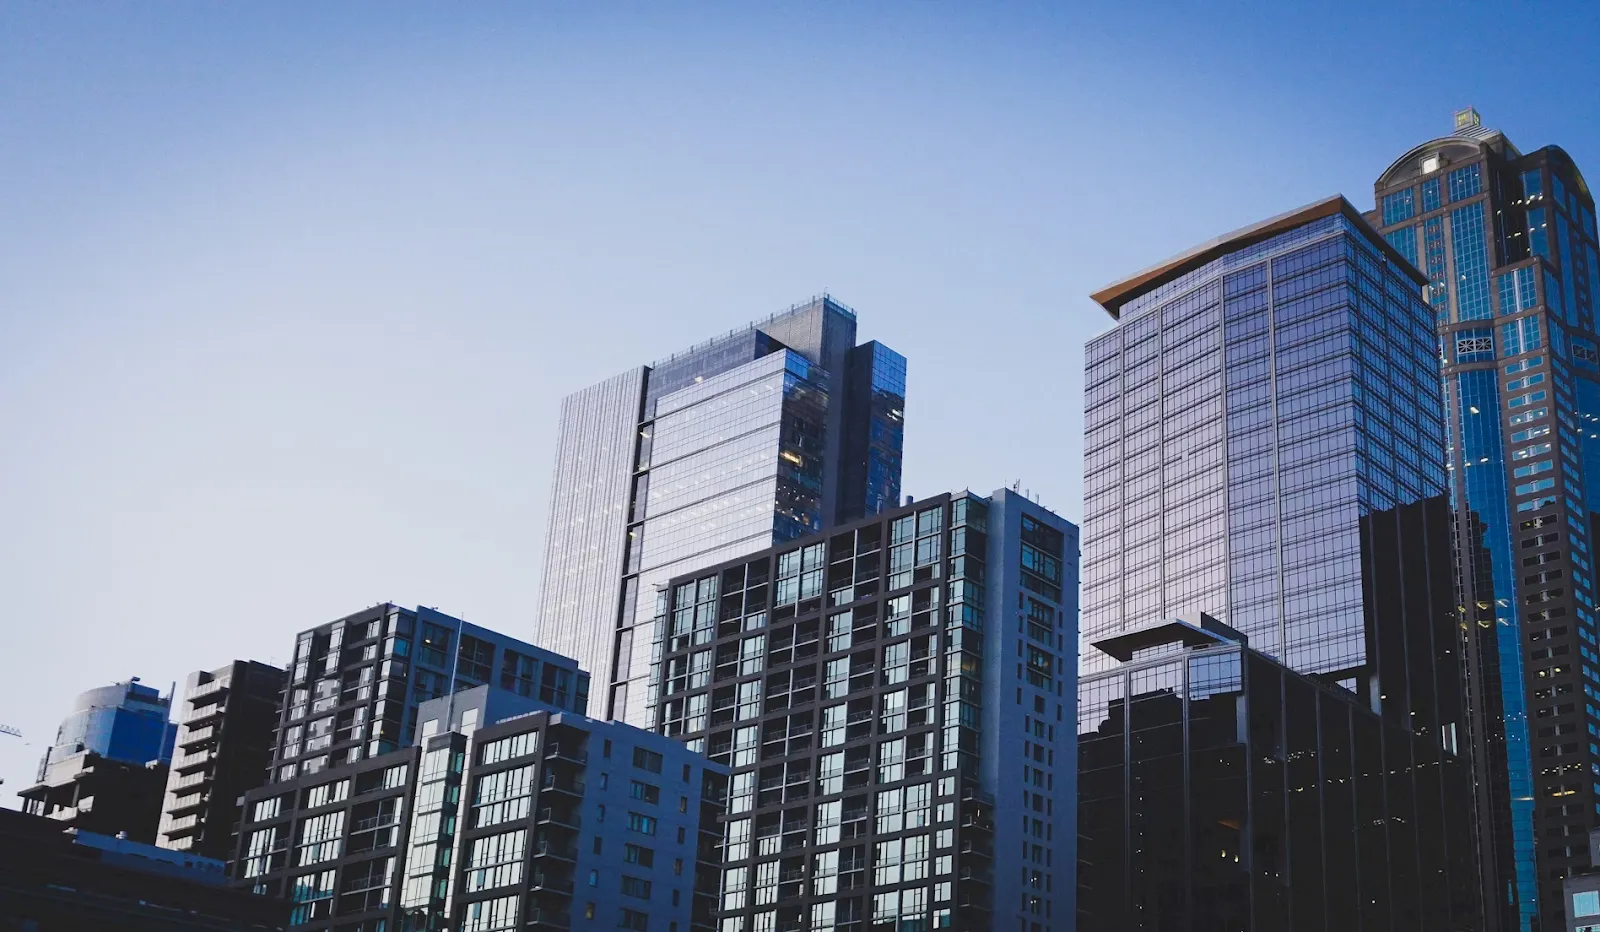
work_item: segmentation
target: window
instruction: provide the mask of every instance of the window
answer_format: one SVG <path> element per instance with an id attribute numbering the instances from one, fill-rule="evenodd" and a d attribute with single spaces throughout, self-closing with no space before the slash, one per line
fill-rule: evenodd
<path id="1" fill-rule="evenodd" d="M 651 881 L 626 875 L 622 875 L 620 885 L 622 895 L 643 899 L 649 899 L 651 894 Z"/>
<path id="2" fill-rule="evenodd" d="M 620 910 L 617 927 L 622 929 L 635 930 L 639 932 L 648 932 L 648 914 L 634 910 L 625 908 Z"/>
<path id="3" fill-rule="evenodd" d="M 526 830 L 520 830 L 473 839 L 468 857 L 466 879 L 468 892 L 473 892 L 520 883 L 522 876 L 523 858 L 526 847 Z"/>
<path id="4" fill-rule="evenodd" d="M 532 754 L 537 746 L 538 731 L 531 731 L 489 742 L 483 746 L 480 757 L 480 764 L 490 764 Z"/>
<path id="5" fill-rule="evenodd" d="M 658 774 L 662 772 L 663 759 L 661 754 L 641 748 L 634 748 L 633 763 L 635 767 Z"/>
<path id="6" fill-rule="evenodd" d="M 1600 891 L 1586 891 L 1573 894 L 1572 901 L 1573 917 L 1580 918 L 1600 915 Z"/>
<path id="7" fill-rule="evenodd" d="M 1481 166 L 1476 163 L 1453 170 L 1447 174 L 1447 185 L 1450 201 L 1454 202 L 1468 198 L 1481 192 Z"/>
<path id="8" fill-rule="evenodd" d="M 522 655 L 508 649 L 502 652 L 501 687 L 526 697 L 534 696 L 537 662 L 534 658 Z"/>
<path id="9" fill-rule="evenodd" d="M 657 822 L 656 818 L 633 812 L 628 813 L 628 830 L 642 834 L 655 836 L 657 829 Z"/>
<path id="10" fill-rule="evenodd" d="M 342 801 L 348 798 L 349 788 L 349 780 L 340 780 L 307 789 L 304 808 L 315 808 L 334 802 Z"/>
<path id="11" fill-rule="evenodd" d="M 1383 225 L 1387 226 L 1407 220 L 1415 215 L 1415 209 L 1414 188 L 1407 189 L 1384 196 L 1382 205 L 1383 219 Z"/>
<path id="12" fill-rule="evenodd" d="M 634 780 L 630 782 L 630 797 L 652 804 L 658 803 L 660 790 L 658 786 Z"/>
<path id="13" fill-rule="evenodd" d="M 322 872 L 300 876 L 293 879 L 291 889 L 291 899 L 296 904 L 290 918 L 290 925 L 301 925 L 331 914 L 331 900 L 334 894 L 335 871 L 330 869 Z"/>
<path id="14" fill-rule="evenodd" d="M 463 932 L 496 932 L 514 929 L 516 925 L 519 900 L 519 896 L 509 896 L 473 903 L 465 906 L 465 917 L 461 928 Z"/>
<path id="15" fill-rule="evenodd" d="M 458 680 L 466 680 L 475 685 L 486 684 L 490 682 L 494 649 L 492 643 L 464 634 L 460 637 L 460 648 L 457 664 L 457 672 Z"/>
<path id="16" fill-rule="evenodd" d="M 637 864 L 643 867 L 653 867 L 655 851 L 650 848 L 628 843 L 624 849 L 624 862 L 630 864 Z"/>
<path id="17" fill-rule="evenodd" d="M 338 857 L 340 853 L 345 812 L 341 810 L 304 820 L 301 827 L 301 845 L 297 853 L 297 865 L 308 865 L 323 862 Z"/>

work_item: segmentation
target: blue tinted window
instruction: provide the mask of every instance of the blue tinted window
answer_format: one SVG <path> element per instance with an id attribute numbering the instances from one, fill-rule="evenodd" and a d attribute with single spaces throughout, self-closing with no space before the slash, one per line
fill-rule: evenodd
<path id="1" fill-rule="evenodd" d="M 1527 266 L 1496 276 L 1499 296 L 1501 314 L 1510 314 L 1529 309 L 1537 305 L 1537 267 Z"/>
<path id="2" fill-rule="evenodd" d="M 1541 172 L 1537 169 L 1522 173 L 1521 180 L 1525 198 L 1530 201 L 1541 199 L 1543 193 Z"/>
<path id="3" fill-rule="evenodd" d="M 1418 266 L 1417 245 L 1417 235 L 1415 226 L 1406 226 L 1384 234 L 1384 238 L 1414 266 Z"/>
<path id="4" fill-rule="evenodd" d="M 1387 226 L 1407 220 L 1415 215 L 1414 189 L 1408 188 L 1404 190 L 1387 195 L 1383 199 L 1383 225 Z"/>
<path id="5" fill-rule="evenodd" d="M 1451 212 L 1451 236 L 1454 247 L 1455 277 L 1457 292 L 1458 320 L 1486 319 L 1493 316 L 1489 295 L 1489 272 L 1486 248 L 1483 203 L 1479 202 Z"/>
<path id="6" fill-rule="evenodd" d="M 1533 315 L 1501 325 L 1501 344 L 1502 356 L 1508 357 L 1540 349 L 1543 345 L 1538 315 Z"/>
<path id="7" fill-rule="evenodd" d="M 1534 254 L 1547 258 L 1550 256 L 1546 216 L 1544 208 L 1534 208 L 1527 212 L 1528 235 L 1530 248 Z"/>
<path id="8" fill-rule="evenodd" d="M 1475 163 L 1450 172 L 1447 177 L 1449 197 L 1452 202 L 1463 200 L 1481 192 L 1481 169 L 1479 164 Z"/>
<path id="9" fill-rule="evenodd" d="M 1424 212 L 1436 210 L 1441 206 L 1440 185 L 1440 179 L 1435 177 L 1424 182 L 1422 186 L 1422 208 Z"/>

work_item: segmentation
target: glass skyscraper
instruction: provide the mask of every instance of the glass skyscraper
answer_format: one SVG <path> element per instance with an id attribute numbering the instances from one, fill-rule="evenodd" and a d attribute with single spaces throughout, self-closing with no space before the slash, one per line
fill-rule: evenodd
<path id="1" fill-rule="evenodd" d="M 1437 328 L 1444 373 L 1452 503 L 1456 516 L 1463 602 L 1476 626 L 1495 635 L 1482 653 L 1494 660 L 1479 679 L 1504 709 L 1495 792 L 1498 821 L 1508 824 L 1516 867 L 1504 881 L 1511 928 L 1562 929 L 1562 879 L 1591 863 L 1586 838 L 1600 813 L 1600 656 L 1596 652 L 1593 559 L 1594 481 L 1600 480 L 1600 365 L 1594 318 L 1600 285 L 1594 201 L 1571 157 L 1553 145 L 1524 154 L 1469 109 L 1458 113 L 1452 134 L 1421 144 L 1400 157 L 1376 180 L 1374 221 L 1387 241 L 1427 275 L 1426 299 Z"/>
<path id="2" fill-rule="evenodd" d="M 1349 928 L 1327 917 L 1361 915 L 1363 928 L 1472 928 L 1481 910 L 1468 757 L 1472 755 L 1450 541 L 1439 365 L 1419 273 L 1341 197 L 1333 197 L 1222 237 L 1100 291 L 1094 297 L 1119 323 L 1087 346 L 1082 715 L 1080 924 L 1085 928 Z M 1358 799 L 1355 817 L 1342 807 L 1350 776 L 1337 767 L 1282 766 L 1352 753 L 1355 766 L 1385 799 Z M 1225 744 L 1268 770 L 1213 799 L 1196 794 L 1231 769 Z M 1197 745 L 1207 695 L 1237 692 L 1239 715 Z M 1285 725 L 1290 691 L 1305 698 L 1298 708 L 1342 724 L 1317 738 Z M 1284 819 L 1286 793 L 1329 829 L 1327 838 L 1292 834 Z M 1159 697 L 1163 726 L 1135 721 L 1125 701 Z M 1385 827 L 1355 838 L 1362 810 Z"/>
<path id="3" fill-rule="evenodd" d="M 855 312 L 823 295 L 763 321 L 568 396 L 562 404 L 536 641 L 573 658 L 611 689 L 597 701 L 596 713 L 648 725 L 658 589 L 674 576 L 894 506 L 899 494 L 905 379 L 905 359 L 877 342 L 857 346 Z"/>

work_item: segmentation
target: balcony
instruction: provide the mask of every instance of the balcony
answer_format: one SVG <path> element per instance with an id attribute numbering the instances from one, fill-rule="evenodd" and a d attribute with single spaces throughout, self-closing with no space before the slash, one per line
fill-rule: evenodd
<path id="1" fill-rule="evenodd" d="M 560 760 L 576 764 L 585 765 L 588 761 L 588 755 L 576 747 L 570 745 L 564 746 L 558 742 L 549 745 L 546 749 L 545 758 L 549 760 Z"/>
<path id="2" fill-rule="evenodd" d="M 541 871 L 533 873 L 530 879 L 529 890 L 535 893 L 546 893 L 568 897 L 572 896 L 574 889 L 574 881 L 569 877 L 554 875 L 548 875 Z"/>
<path id="3" fill-rule="evenodd" d="M 197 704 L 213 696 L 220 696 L 229 690 L 231 683 L 230 678 L 217 678 L 205 684 L 198 685 L 188 696 L 188 701 L 192 704 Z"/>
<path id="4" fill-rule="evenodd" d="M 216 735 L 216 725 L 207 724 L 197 727 L 190 725 L 185 728 L 178 743 L 179 747 L 186 749 L 212 740 Z"/>
<path id="5" fill-rule="evenodd" d="M 210 750 L 204 749 L 188 753 L 174 759 L 172 763 L 172 769 L 179 773 L 186 773 L 206 767 L 212 763 L 214 756 Z"/>
<path id="6" fill-rule="evenodd" d="M 183 722 L 192 729 L 199 726 L 218 722 L 223 718 L 226 708 L 224 704 L 219 703 L 211 705 L 196 707 Z"/>
<path id="7" fill-rule="evenodd" d="M 525 928 L 535 930 L 571 930 L 571 918 L 570 913 L 551 910 L 536 907 L 528 911 Z"/>
<path id="8" fill-rule="evenodd" d="M 576 862 L 576 847 L 549 840 L 544 840 L 536 843 L 533 850 L 533 857 L 538 858 L 548 858 L 572 862 Z"/>
<path id="9" fill-rule="evenodd" d="M 188 795 L 174 797 L 173 803 L 167 811 L 169 816 L 174 817 L 202 810 L 206 805 L 209 799 L 209 794 L 201 792 Z"/>
<path id="10" fill-rule="evenodd" d="M 584 782 L 575 779 L 563 780 L 556 778 L 555 775 L 547 772 L 541 784 L 542 791 L 563 793 L 578 798 L 582 798 L 584 794 Z"/>
<path id="11" fill-rule="evenodd" d="M 544 807 L 537 812 L 536 822 L 540 824 L 556 825 L 576 832 L 580 826 L 580 818 L 577 814 L 567 810 L 551 807 Z"/>
<path id="12" fill-rule="evenodd" d="M 198 831 L 200 826 L 197 813 L 173 819 L 162 828 L 163 833 L 170 837 L 186 836 Z"/>

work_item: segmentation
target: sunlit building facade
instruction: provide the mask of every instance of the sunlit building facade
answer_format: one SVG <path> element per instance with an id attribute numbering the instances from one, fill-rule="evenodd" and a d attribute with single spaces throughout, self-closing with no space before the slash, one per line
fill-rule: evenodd
<path id="1" fill-rule="evenodd" d="M 906 360 L 879 343 L 857 345 L 855 312 L 824 295 L 755 324 L 570 395 L 562 403 L 544 563 L 543 590 L 534 639 L 576 660 L 596 677 L 596 713 L 643 725 L 648 722 L 658 589 L 676 574 L 722 561 L 893 506 L 899 496 Z"/>
<path id="2" fill-rule="evenodd" d="M 1437 356 L 1419 274 L 1341 197 L 1334 197 L 1225 235 L 1095 294 L 1118 324 L 1088 345 L 1084 546 L 1084 669 L 1079 726 L 1081 761 L 1079 925 L 1080 929 L 1476 929 L 1483 911 L 1463 633 L 1456 606 Z M 1377 810 L 1359 798 L 1354 815 L 1341 801 L 1351 777 L 1329 761 L 1340 754 L 1384 801 Z M 1288 798 L 1326 827 L 1326 838 L 1286 829 L 1283 808 Z M 1206 732 L 1213 696 L 1225 694 L 1233 717 Z M 1329 721 L 1328 732 L 1285 736 L 1285 721 Z M 1207 781 L 1239 777 L 1267 768 L 1203 800 Z M 1379 831 L 1357 832 L 1363 812 L 1378 820 Z M 1311 774 L 1306 758 L 1330 764 Z"/>

